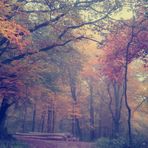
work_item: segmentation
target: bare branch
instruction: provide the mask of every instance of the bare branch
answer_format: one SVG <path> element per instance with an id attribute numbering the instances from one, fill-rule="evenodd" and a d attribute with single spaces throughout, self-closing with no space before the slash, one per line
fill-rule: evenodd
<path id="1" fill-rule="evenodd" d="M 61 43 L 53 43 L 53 44 L 48 46 L 44 48 L 39 49 L 39 51 L 37 52 L 29 52 L 18 55 L 11 58 L 6 59 L 1 62 L 1 64 L 9 64 L 14 61 L 20 60 L 28 56 L 30 56 L 36 54 L 40 52 L 44 52 L 52 49 L 57 47 L 61 47 L 67 45 L 69 43 L 74 41 L 83 39 L 83 36 L 80 36 L 78 37 L 64 41 Z"/>

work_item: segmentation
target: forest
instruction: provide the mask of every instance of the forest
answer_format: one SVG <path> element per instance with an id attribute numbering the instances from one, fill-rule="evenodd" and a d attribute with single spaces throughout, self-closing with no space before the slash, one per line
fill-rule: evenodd
<path id="1" fill-rule="evenodd" d="M 92 148 L 148 148 L 148 64 L 148 1 L 146 0 L 0 0 L 0 148 L 83 148 L 87 148 L 87 143 Z M 58 137 L 60 140 L 59 146 L 55 147 L 53 145 L 58 142 Z M 32 145 L 29 145 L 29 138 L 33 140 Z M 70 136 L 69 140 L 65 139 L 66 134 Z M 39 138 L 41 142 L 40 147 L 37 143 Z M 73 146 L 76 142 L 78 147 Z M 64 146 L 68 142 L 68 147 Z M 49 145 L 44 146 L 45 142 Z M 80 147 L 78 144 L 85 145 Z M 53 139 L 49 139 L 50 135 Z M 60 143 L 64 143 L 62 147 Z"/>

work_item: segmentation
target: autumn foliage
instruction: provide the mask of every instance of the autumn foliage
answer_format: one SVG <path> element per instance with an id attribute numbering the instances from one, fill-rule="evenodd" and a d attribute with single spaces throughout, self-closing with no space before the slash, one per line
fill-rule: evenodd
<path id="1" fill-rule="evenodd" d="M 11 4 L 6 3 L 5 1 L 1 1 L 0 4 L 0 27 L 1 25 L 0 30 L 0 35 L 8 39 L 12 45 L 16 46 L 16 48 L 18 48 L 20 50 L 24 49 L 28 44 L 30 42 L 23 37 L 30 35 L 29 31 L 24 27 L 23 26 L 18 24 L 16 21 L 12 20 L 9 19 L 10 15 L 13 10 L 13 8 L 11 11 Z"/>
<path id="2" fill-rule="evenodd" d="M 143 58 L 144 60 L 144 56 L 148 46 L 147 42 L 148 36 L 148 34 L 146 30 L 147 26 L 147 22 L 148 23 L 146 19 L 139 20 L 134 22 L 134 24 L 130 22 L 126 22 L 127 24 L 127 26 L 123 24 L 122 26 L 118 25 L 122 28 L 120 29 L 112 32 L 107 38 L 107 44 L 103 47 L 104 55 L 99 59 L 100 63 L 101 63 L 104 65 L 102 70 L 103 74 L 104 74 L 112 80 L 122 81 L 124 72 L 125 64 L 126 49 L 129 48 L 128 59 L 128 63 L 130 63 L 134 60 L 139 58 Z"/>
<path id="3" fill-rule="evenodd" d="M 94 140 L 101 137 L 107 137 L 116 139 L 120 136 L 127 136 L 127 119 L 128 117 L 126 105 L 128 102 L 132 120 L 138 120 L 132 125 L 141 129 L 146 120 L 140 121 L 140 116 L 144 114 L 143 118 L 146 118 L 147 107 L 146 100 L 147 91 L 146 84 L 147 80 L 146 71 L 147 66 L 148 30 L 148 22 L 146 18 L 138 15 L 128 20 L 124 19 L 116 21 L 112 15 L 117 12 L 117 6 L 109 9 L 111 2 L 107 6 L 105 1 L 68 1 L 64 0 L 60 1 L 48 0 L 44 1 L 40 0 L 36 1 L 19 1 L 1 0 L 0 3 L 0 139 L 8 137 L 6 126 L 13 134 L 17 131 L 24 132 L 69 132 L 83 140 Z M 100 12 L 96 9 L 101 6 Z M 87 13 L 90 15 L 88 19 Z M 133 68 L 137 66 L 141 68 Z"/>

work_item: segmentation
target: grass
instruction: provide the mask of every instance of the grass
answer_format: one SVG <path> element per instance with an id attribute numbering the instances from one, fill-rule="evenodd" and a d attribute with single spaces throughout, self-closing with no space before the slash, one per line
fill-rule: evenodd
<path id="1" fill-rule="evenodd" d="M 29 148 L 29 146 L 27 144 L 20 141 L 12 141 L 0 140 L 0 148 Z"/>

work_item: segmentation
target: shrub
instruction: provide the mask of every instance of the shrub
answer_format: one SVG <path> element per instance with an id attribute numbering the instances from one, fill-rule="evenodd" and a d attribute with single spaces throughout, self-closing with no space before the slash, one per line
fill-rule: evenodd
<path id="1" fill-rule="evenodd" d="M 148 137 L 140 135 L 137 135 L 133 137 L 133 148 L 147 148 L 148 146 L 148 139 L 147 141 Z"/>
<path id="2" fill-rule="evenodd" d="M 120 137 L 116 139 L 102 138 L 98 139 L 96 142 L 95 148 L 127 148 L 128 146 L 128 141 L 127 139 L 123 137 Z M 145 137 L 140 135 L 136 135 L 138 136 L 133 136 L 133 139 L 132 148 L 147 148 L 148 144 L 147 137 Z"/>
<path id="3" fill-rule="evenodd" d="M 126 144 L 126 140 L 123 138 L 113 139 L 105 138 L 101 138 L 97 140 L 96 144 L 96 148 L 124 148 Z"/>

